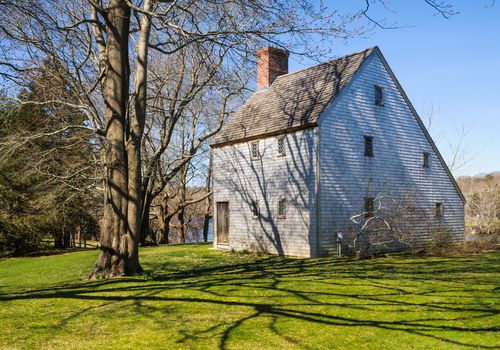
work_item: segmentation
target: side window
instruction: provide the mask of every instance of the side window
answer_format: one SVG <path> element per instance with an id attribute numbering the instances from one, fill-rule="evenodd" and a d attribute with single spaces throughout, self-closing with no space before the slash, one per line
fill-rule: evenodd
<path id="1" fill-rule="evenodd" d="M 371 136 L 364 136 L 365 147 L 364 151 L 364 155 L 368 157 L 373 157 L 374 153 L 373 152 L 373 137 Z"/>
<path id="2" fill-rule="evenodd" d="M 436 202 L 435 205 L 435 217 L 442 217 L 444 213 L 443 203 L 439 202 Z"/>
<path id="3" fill-rule="evenodd" d="M 383 106 L 384 105 L 383 92 L 383 87 L 379 86 L 380 85 L 375 85 L 375 105 L 379 106 Z"/>
<path id="4" fill-rule="evenodd" d="M 428 152 L 423 152 L 422 155 L 422 167 L 427 168 L 431 167 L 430 166 L 429 157 L 430 156 Z"/>
<path id="5" fill-rule="evenodd" d="M 259 159 L 260 154 L 259 153 L 259 142 L 257 141 L 253 142 L 251 142 L 250 147 L 251 158 L 252 160 L 256 160 Z"/>
<path id="6" fill-rule="evenodd" d="M 286 199 L 280 199 L 278 203 L 278 217 L 281 218 L 286 218 L 286 203 L 287 205 Z"/>
<path id="7" fill-rule="evenodd" d="M 364 200 L 364 217 L 367 218 L 373 217 L 374 213 L 374 207 L 373 202 L 374 204 L 374 198 L 370 197 L 365 197 Z"/>
<path id="8" fill-rule="evenodd" d="M 285 144 L 286 140 L 285 136 L 282 136 L 277 139 L 278 156 L 285 156 L 286 152 L 286 149 Z"/>
<path id="9" fill-rule="evenodd" d="M 252 200 L 251 203 L 251 209 L 253 217 L 255 218 L 259 217 L 259 211 L 258 202 L 256 200 Z"/>

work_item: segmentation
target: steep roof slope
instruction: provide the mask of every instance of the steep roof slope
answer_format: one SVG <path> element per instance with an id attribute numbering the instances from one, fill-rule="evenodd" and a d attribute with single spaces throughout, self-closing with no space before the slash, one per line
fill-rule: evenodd
<path id="1" fill-rule="evenodd" d="M 369 49 L 314 66 L 297 72 L 279 76 L 268 89 L 256 93 L 250 98 L 224 127 L 214 140 L 213 145 L 218 145 L 270 134 L 293 128 L 311 126 L 315 125 L 319 116 L 330 102 L 339 94 L 370 55 L 376 48 Z"/>

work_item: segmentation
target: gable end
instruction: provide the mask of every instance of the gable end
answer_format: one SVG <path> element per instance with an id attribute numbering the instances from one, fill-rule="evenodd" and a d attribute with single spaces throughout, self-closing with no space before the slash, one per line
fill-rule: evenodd
<path id="1" fill-rule="evenodd" d="M 450 180 L 454 186 L 462 201 L 465 205 L 466 200 L 462 192 L 437 147 L 426 128 L 414 107 L 405 92 L 386 60 L 382 53 L 377 46 L 374 51 L 377 54 L 391 78 L 394 82 L 399 92 L 403 98 L 414 117 L 439 160 L 443 168 L 447 174 Z"/>

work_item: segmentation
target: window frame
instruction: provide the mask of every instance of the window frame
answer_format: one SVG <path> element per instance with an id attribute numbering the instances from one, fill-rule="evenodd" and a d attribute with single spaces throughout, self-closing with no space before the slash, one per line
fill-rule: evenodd
<path id="1" fill-rule="evenodd" d="M 372 197 L 364 197 L 364 206 L 363 215 L 365 218 L 369 218 L 374 217 L 374 198 Z"/>
<path id="2" fill-rule="evenodd" d="M 374 87 L 375 93 L 374 104 L 377 106 L 383 107 L 384 105 L 384 90 L 383 86 L 375 84 Z"/>
<path id="3" fill-rule="evenodd" d="M 259 143 L 258 139 L 257 141 L 251 141 L 250 144 L 250 156 L 251 160 L 256 160 L 260 159 Z M 256 146 L 256 155 L 254 155 L 254 146 Z"/>
<path id="4" fill-rule="evenodd" d="M 364 135 L 364 156 L 367 157 L 374 157 L 373 136 L 368 135 Z"/>
<path id="5" fill-rule="evenodd" d="M 435 206 L 434 215 L 435 218 L 442 218 L 444 215 L 444 206 L 443 202 L 435 202 Z"/>
<path id="6" fill-rule="evenodd" d="M 278 217 L 279 219 L 283 219 L 286 218 L 287 208 L 287 202 L 286 198 L 283 197 L 278 200 Z M 281 212 L 282 207 L 281 206 L 282 202 L 284 204 L 283 208 L 283 212 Z"/>
<path id="7" fill-rule="evenodd" d="M 422 152 L 422 167 L 425 168 L 430 168 L 430 153 L 428 152 Z"/>
<path id="8" fill-rule="evenodd" d="M 286 136 L 279 136 L 281 137 L 277 137 L 277 149 L 278 157 L 285 157 L 286 155 Z M 280 150 L 280 141 L 282 144 L 282 149 L 280 153 Z"/>

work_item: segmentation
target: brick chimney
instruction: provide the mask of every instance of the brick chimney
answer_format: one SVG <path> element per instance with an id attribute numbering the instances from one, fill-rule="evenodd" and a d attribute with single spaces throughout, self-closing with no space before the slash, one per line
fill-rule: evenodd
<path id="1" fill-rule="evenodd" d="M 289 51 L 271 47 L 263 47 L 257 51 L 258 60 L 257 65 L 257 90 L 268 88 L 278 76 L 288 73 L 288 63 Z"/>

